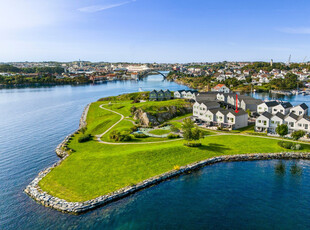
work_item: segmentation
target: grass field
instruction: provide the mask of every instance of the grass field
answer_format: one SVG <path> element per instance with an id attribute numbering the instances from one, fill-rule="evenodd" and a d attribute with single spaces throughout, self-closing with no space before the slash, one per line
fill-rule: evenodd
<path id="1" fill-rule="evenodd" d="M 169 128 L 168 130 L 162 129 L 155 129 L 148 132 L 155 135 L 162 135 L 170 133 L 171 131 Z"/>
<path id="2" fill-rule="evenodd" d="M 77 139 L 82 134 L 78 134 L 73 137 L 69 144 L 69 148 L 76 150 L 58 166 L 39 182 L 40 187 L 51 195 L 71 201 L 85 201 L 114 191 L 126 186 L 135 184 L 153 176 L 172 170 L 175 165 L 183 166 L 184 165 L 219 155 L 226 155 L 250 153 L 266 153 L 286 151 L 277 145 L 278 140 L 253 136 L 244 136 L 236 134 L 217 135 L 207 136 L 202 140 L 202 146 L 197 148 L 184 147 L 184 140 L 178 140 L 170 142 L 149 144 L 117 145 L 102 144 L 94 140 L 83 143 L 78 143 Z M 129 117 L 128 109 L 133 105 L 129 102 L 125 102 L 120 104 L 107 105 L 106 102 L 96 102 L 91 105 L 87 119 L 88 123 L 87 133 L 98 134 L 103 132 L 113 124 L 120 119 L 119 115 L 100 109 L 98 105 L 105 103 L 107 108 L 120 112 Z M 124 120 L 114 128 L 121 129 L 133 125 L 131 121 Z M 301 151 L 310 151 L 310 145 L 303 145 L 304 149 Z M 211 131 L 206 134 L 213 134 Z"/>

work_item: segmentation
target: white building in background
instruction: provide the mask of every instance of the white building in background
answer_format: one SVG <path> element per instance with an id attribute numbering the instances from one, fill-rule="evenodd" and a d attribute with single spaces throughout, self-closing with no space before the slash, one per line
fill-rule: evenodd
<path id="1" fill-rule="evenodd" d="M 227 87 L 226 86 L 226 85 L 222 84 L 219 84 L 217 85 L 210 90 L 216 92 L 229 93 L 230 91 L 231 90 Z"/>
<path id="2" fill-rule="evenodd" d="M 130 72 L 139 72 L 149 70 L 149 69 L 150 68 L 145 65 L 130 65 L 126 67 L 129 73 Z"/>

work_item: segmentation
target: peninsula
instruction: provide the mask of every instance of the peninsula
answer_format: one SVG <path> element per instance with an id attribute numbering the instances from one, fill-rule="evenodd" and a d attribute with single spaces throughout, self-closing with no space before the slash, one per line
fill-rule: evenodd
<path id="1" fill-rule="evenodd" d="M 174 99 L 170 90 L 161 90 L 157 91 L 133 93 L 99 99 L 87 106 L 82 115 L 79 129 L 64 140 L 57 148 L 56 152 L 62 159 L 51 167 L 43 171 L 26 187 L 25 192 L 37 201 L 46 206 L 68 213 L 81 213 L 124 197 L 137 191 L 184 173 L 188 172 L 206 165 L 224 161 L 250 160 L 284 158 L 301 158 L 310 159 L 310 147 L 307 143 L 299 142 L 299 150 L 287 149 L 278 144 L 280 138 L 263 135 L 255 135 L 254 127 L 250 126 L 228 131 L 218 130 L 211 130 L 191 123 L 192 110 L 194 103 L 186 99 Z M 286 141 L 289 143 L 297 145 L 295 141 Z"/>

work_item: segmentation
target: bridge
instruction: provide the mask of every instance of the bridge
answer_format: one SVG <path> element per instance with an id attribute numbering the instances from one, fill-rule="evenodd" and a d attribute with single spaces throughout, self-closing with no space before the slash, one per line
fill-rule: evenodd
<path id="1" fill-rule="evenodd" d="M 168 74 L 169 73 L 163 73 L 159 71 L 161 70 L 157 70 L 152 69 L 148 70 L 147 70 L 139 73 L 139 78 L 142 78 L 148 75 L 151 75 L 155 73 L 155 74 L 159 74 L 163 76 L 164 79 L 166 79 L 166 78 Z"/>

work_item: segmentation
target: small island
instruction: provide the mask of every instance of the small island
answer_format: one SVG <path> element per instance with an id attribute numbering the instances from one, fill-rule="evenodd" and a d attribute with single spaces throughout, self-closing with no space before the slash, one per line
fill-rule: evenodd
<path id="1" fill-rule="evenodd" d="M 70 135 L 57 147 L 56 152 L 62 159 L 51 167 L 41 172 L 26 188 L 25 192 L 37 201 L 46 206 L 68 213 L 80 213 L 122 198 L 140 190 L 174 177 L 216 162 L 268 159 L 297 158 L 310 159 L 310 147 L 307 143 L 299 142 L 301 147 L 297 152 L 279 145 L 280 137 L 271 137 L 255 134 L 253 125 L 244 128 L 233 130 L 211 130 L 197 125 L 189 118 L 192 116 L 194 103 L 190 100 L 180 98 L 173 99 L 171 91 L 157 91 L 133 93 L 99 99 L 86 107 L 82 115 L 79 129 L 74 133 Z"/>

